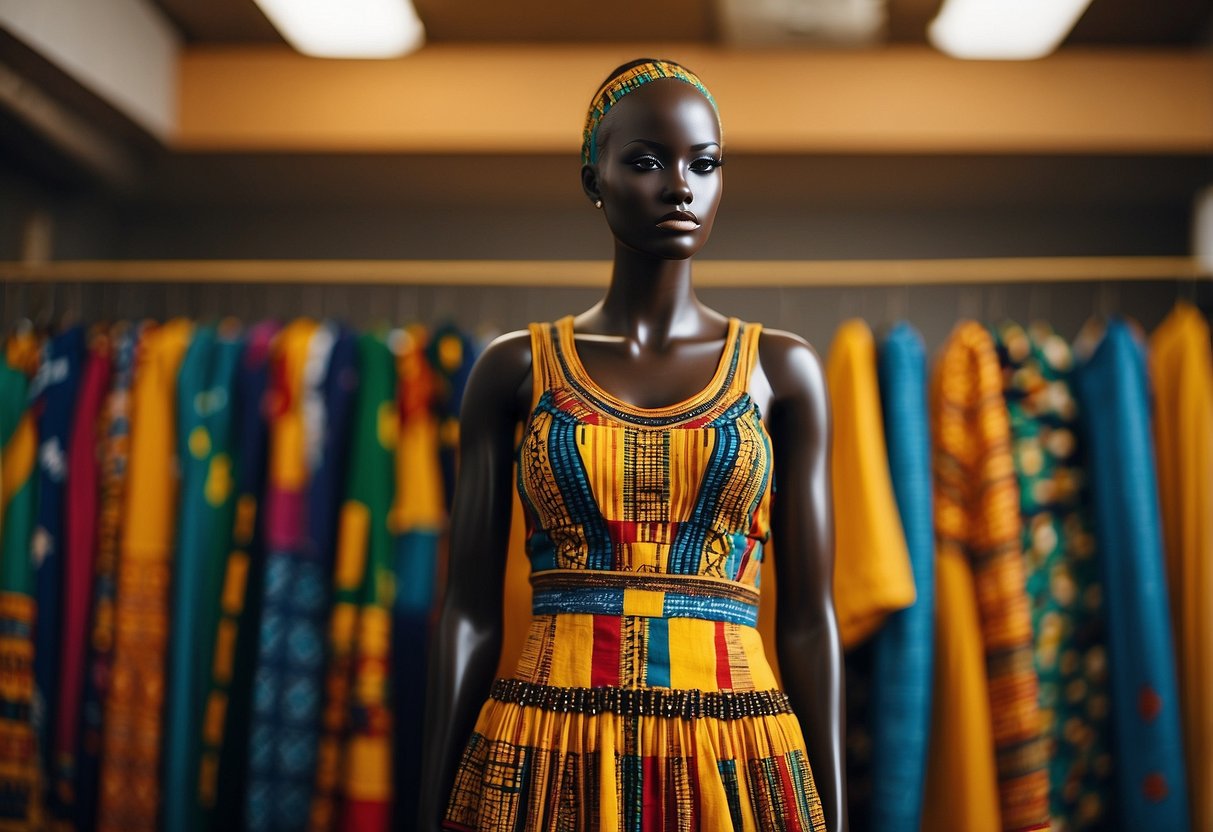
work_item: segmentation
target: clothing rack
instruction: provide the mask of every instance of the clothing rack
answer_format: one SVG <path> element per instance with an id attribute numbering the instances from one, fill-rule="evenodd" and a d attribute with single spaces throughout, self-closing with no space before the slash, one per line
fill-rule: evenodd
<path id="1" fill-rule="evenodd" d="M 305 284 L 315 283 L 498 286 L 603 286 L 609 275 L 610 261 L 597 260 L 126 260 L 0 261 L 0 281 L 34 283 L 216 283 Z M 1190 256 L 1113 257 L 1038 257 L 889 260 L 702 260 L 695 265 L 696 283 L 704 287 L 832 287 L 1006 283 L 1089 282 L 1144 280 L 1196 280 L 1213 278 L 1213 269 Z"/>

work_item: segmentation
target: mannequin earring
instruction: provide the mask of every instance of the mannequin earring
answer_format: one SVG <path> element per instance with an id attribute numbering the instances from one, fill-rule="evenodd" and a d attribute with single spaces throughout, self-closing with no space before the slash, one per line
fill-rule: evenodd
<path id="1" fill-rule="evenodd" d="M 601 209 L 603 204 L 601 199 L 595 200 L 594 205 L 595 209 Z"/>

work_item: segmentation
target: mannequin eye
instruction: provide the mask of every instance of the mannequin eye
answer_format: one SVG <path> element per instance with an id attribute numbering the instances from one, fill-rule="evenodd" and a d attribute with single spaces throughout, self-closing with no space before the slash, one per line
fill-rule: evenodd
<path id="1" fill-rule="evenodd" d="M 701 173 L 708 173 L 718 168 L 724 164 L 724 160 L 711 157 L 703 157 L 693 161 L 690 166 L 691 170 Z"/>
<path id="2" fill-rule="evenodd" d="M 631 166 L 638 170 L 646 171 L 657 170 L 661 168 L 661 164 L 655 157 L 646 155 L 634 159 L 630 162 Z"/>

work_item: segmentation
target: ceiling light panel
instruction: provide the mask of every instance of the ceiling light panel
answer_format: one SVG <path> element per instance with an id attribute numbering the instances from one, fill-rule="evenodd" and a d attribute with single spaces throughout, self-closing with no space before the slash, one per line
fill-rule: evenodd
<path id="1" fill-rule="evenodd" d="M 1090 0 L 946 0 L 928 29 L 929 40 L 937 49 L 954 57 L 967 59 L 1028 60 L 1043 57 L 1056 49 L 1070 32 L 1090 3 Z"/>
<path id="2" fill-rule="evenodd" d="M 289 44 L 298 51 L 309 56 L 328 58 L 388 58 L 397 57 L 419 48 L 424 40 L 424 28 L 410 0 L 254 0 Z"/>

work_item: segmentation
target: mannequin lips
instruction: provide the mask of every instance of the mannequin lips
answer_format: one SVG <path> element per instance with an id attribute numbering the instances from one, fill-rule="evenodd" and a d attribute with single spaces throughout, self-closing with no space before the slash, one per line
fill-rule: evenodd
<path id="1" fill-rule="evenodd" d="M 657 222 L 657 226 L 664 229 L 680 231 L 695 231 L 700 225 L 698 220 L 693 213 L 685 211 L 675 211 L 665 215 Z"/>

